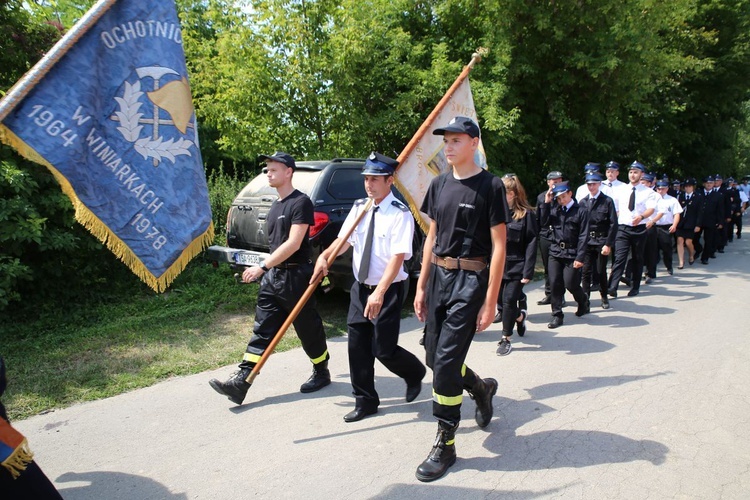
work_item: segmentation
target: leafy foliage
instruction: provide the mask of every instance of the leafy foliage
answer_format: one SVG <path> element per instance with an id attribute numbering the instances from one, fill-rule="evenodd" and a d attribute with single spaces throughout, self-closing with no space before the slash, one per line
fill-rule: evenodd
<path id="1" fill-rule="evenodd" d="M 227 208 L 239 186 L 256 173 L 257 155 L 281 148 L 302 159 L 361 157 L 373 149 L 396 156 L 479 46 L 489 47 L 489 54 L 472 70 L 471 81 L 490 166 L 497 172 L 512 170 L 520 175 L 529 189 L 541 184 L 546 171 L 557 168 L 576 180 L 584 162 L 616 160 L 625 165 L 636 159 L 675 177 L 698 176 L 711 171 L 737 175 L 748 172 L 748 108 L 750 83 L 750 4 L 744 0 L 582 0 L 575 2 L 545 0 L 177 0 L 217 233 L 221 235 Z M 51 288 L 62 295 L 94 293 L 107 276 L 138 287 L 133 277 L 72 219 L 72 211 L 49 174 L 3 148 L 0 152 L 0 308 L 24 298 L 42 299 L 49 296 L 49 278 L 69 286 Z M 4 0 L 0 6 L 0 90 L 7 90 L 82 13 L 94 0 Z"/>

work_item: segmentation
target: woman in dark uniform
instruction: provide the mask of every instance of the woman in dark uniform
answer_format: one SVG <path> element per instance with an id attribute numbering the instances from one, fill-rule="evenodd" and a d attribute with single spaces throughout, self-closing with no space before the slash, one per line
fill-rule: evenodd
<path id="1" fill-rule="evenodd" d="M 515 174 L 507 174 L 502 178 L 506 191 L 506 198 L 512 218 L 511 222 L 507 224 L 506 251 L 506 264 L 500 290 L 498 307 L 504 312 L 502 323 L 502 337 L 498 345 L 496 353 L 501 356 L 509 354 L 512 348 L 510 341 L 515 323 L 519 336 L 524 336 L 526 329 L 525 323 L 528 312 L 519 305 L 524 294 L 523 289 L 524 285 L 532 280 L 536 261 L 536 247 L 539 230 L 534 212 L 527 199 L 527 195 L 520 181 Z"/>
<path id="2" fill-rule="evenodd" d="M 676 230 L 677 242 L 678 270 L 684 268 L 684 249 L 687 245 L 689 256 L 688 262 L 691 266 L 694 262 L 696 253 L 693 242 L 698 217 L 701 204 L 699 199 L 699 195 L 695 192 L 695 187 L 696 183 L 695 179 L 687 179 L 684 184 L 684 190 L 680 192 L 677 198 L 683 209 L 683 213 Z"/>

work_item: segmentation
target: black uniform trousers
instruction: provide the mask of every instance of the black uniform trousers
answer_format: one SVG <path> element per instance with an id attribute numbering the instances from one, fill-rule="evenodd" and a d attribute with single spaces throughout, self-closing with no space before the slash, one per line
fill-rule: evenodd
<path id="1" fill-rule="evenodd" d="M 574 259 L 557 257 L 550 255 L 549 266 L 549 271 L 551 291 L 551 303 L 552 315 L 562 318 L 564 317 L 562 306 L 564 294 L 566 289 L 570 292 L 578 304 L 581 305 L 585 303 L 587 298 L 582 289 L 581 284 L 581 268 L 573 268 Z"/>
<path id="2" fill-rule="evenodd" d="M 502 279 L 499 295 L 499 301 L 502 301 L 502 309 L 503 313 L 502 322 L 502 335 L 511 337 L 516 319 L 519 315 L 526 297 L 523 291 L 524 285 L 520 279 Z"/>
<path id="3" fill-rule="evenodd" d="M 348 354 L 351 380 L 357 408 L 368 410 L 375 410 L 380 402 L 374 383 L 374 363 L 376 358 L 390 371 L 409 382 L 421 380 L 427 371 L 424 366 L 415 355 L 398 345 L 400 329 L 400 315 L 407 289 L 407 281 L 401 281 L 390 285 L 384 296 L 381 310 L 374 320 L 367 319 L 364 315 L 364 310 L 372 289 L 357 282 L 352 285 L 350 292 L 350 304 L 347 321 L 348 327 Z"/>
<path id="4" fill-rule="evenodd" d="M 619 285 L 619 281 L 622 276 L 626 266 L 629 255 L 632 263 L 632 288 L 638 291 L 642 277 L 644 261 L 644 252 L 646 240 L 646 228 L 644 224 L 635 226 L 619 224 L 618 229 L 615 246 L 615 262 L 612 268 L 609 281 L 609 290 L 617 290 Z"/>
<path id="5" fill-rule="evenodd" d="M 598 288 L 602 295 L 607 294 L 607 263 L 610 255 L 601 255 L 603 245 L 599 245 L 588 245 L 584 258 L 584 265 L 582 269 L 582 288 L 584 293 L 589 297 L 592 288 Z"/>
<path id="6" fill-rule="evenodd" d="M 263 275 L 258 292 L 253 334 L 247 346 L 246 352 L 240 368 L 252 368 L 260 358 L 307 288 L 314 268 L 310 263 L 284 268 L 272 268 Z M 326 339 L 321 318 L 315 308 L 315 301 L 312 296 L 299 313 L 293 324 L 305 352 L 315 365 L 328 359 Z"/>
<path id="7" fill-rule="evenodd" d="M 672 225 L 667 224 L 663 225 L 657 225 L 657 241 L 658 249 L 664 262 L 665 266 L 670 273 L 673 269 L 673 257 L 674 241 L 673 234 L 668 231 L 671 226 Z M 659 260 L 657 253 L 657 264 Z"/>
<path id="8" fill-rule="evenodd" d="M 470 390 L 476 385 L 477 377 L 464 363 L 476 331 L 476 321 L 480 310 L 485 300 L 489 278 L 489 270 L 478 271 L 448 270 L 436 265 L 432 265 L 427 290 L 427 319 L 425 329 L 426 364 L 433 370 L 433 415 L 439 420 L 450 426 L 460 423 L 463 389 Z"/>
<path id="9" fill-rule="evenodd" d="M 551 289 L 550 284 L 548 267 L 549 263 L 550 252 L 550 248 L 552 244 L 552 240 L 539 234 L 538 240 L 539 242 L 540 254 L 544 271 L 545 282 L 545 286 L 544 290 L 545 294 L 545 297 L 549 297 L 551 293 Z"/>
<path id="10" fill-rule="evenodd" d="M 646 275 L 652 278 L 656 278 L 656 270 L 658 258 L 658 242 L 656 225 L 652 225 L 651 228 L 647 228 L 646 233 L 646 240 L 644 250 L 644 262 L 646 269 Z"/>
<path id="11" fill-rule="evenodd" d="M 708 262 L 709 258 L 716 255 L 715 254 L 717 247 L 718 228 L 710 224 L 707 226 L 703 226 L 697 236 L 697 238 L 703 237 L 703 241 L 701 257 L 701 262 Z"/>
<path id="12" fill-rule="evenodd" d="M 725 247 L 728 241 L 728 224 L 725 217 L 722 221 L 722 228 L 717 228 L 716 233 L 716 250 L 724 250 Z"/>
<path id="13" fill-rule="evenodd" d="M 732 223 L 735 227 L 735 230 L 737 237 L 740 237 L 742 230 L 743 223 L 742 212 L 738 212 L 740 213 L 733 215 L 732 219 Z M 730 226 L 730 228 L 730 233 L 732 230 Z"/>

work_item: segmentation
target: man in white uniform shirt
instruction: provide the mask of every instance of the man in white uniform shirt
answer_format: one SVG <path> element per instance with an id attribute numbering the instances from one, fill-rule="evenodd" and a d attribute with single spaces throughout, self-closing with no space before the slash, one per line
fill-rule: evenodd
<path id="1" fill-rule="evenodd" d="M 618 179 L 620 164 L 614 161 L 609 161 L 606 165 L 605 173 L 606 177 L 601 184 L 600 191 L 604 194 L 614 199 L 614 192 L 617 187 L 624 185 L 624 183 Z"/>
<path id="2" fill-rule="evenodd" d="M 350 289 L 350 304 L 347 321 L 348 329 L 348 350 L 351 381 L 355 398 L 355 409 L 343 417 L 345 422 L 355 422 L 377 412 L 380 401 L 374 382 L 374 363 L 376 359 L 392 372 L 406 381 L 406 402 L 412 402 L 419 394 L 426 369 L 414 354 L 399 346 L 400 314 L 407 290 L 408 275 L 404 269 L 403 262 L 411 257 L 414 220 L 407 206 L 396 199 L 392 192 L 393 176 L 399 162 L 374 151 L 366 161 L 363 171 L 365 190 L 374 203 L 370 213 L 363 218 L 339 251 L 340 255 L 353 246 L 353 271 L 357 281 Z M 366 205 L 367 199 L 357 200 L 340 229 L 339 236 L 317 259 L 311 283 L 315 281 L 320 273 L 327 274 L 327 261 L 342 237 L 346 234 Z"/>
<path id="3" fill-rule="evenodd" d="M 635 161 L 631 164 L 628 175 L 629 184 L 617 187 L 614 198 L 618 214 L 618 232 L 615 245 L 615 260 L 609 280 L 609 295 L 617 298 L 617 291 L 620 279 L 623 274 L 630 253 L 633 260 L 633 268 L 632 287 L 627 296 L 634 296 L 638 295 L 643 272 L 645 239 L 646 235 L 646 220 L 654 213 L 658 199 L 655 192 L 640 183 L 641 175 L 647 170 L 641 163 Z"/>

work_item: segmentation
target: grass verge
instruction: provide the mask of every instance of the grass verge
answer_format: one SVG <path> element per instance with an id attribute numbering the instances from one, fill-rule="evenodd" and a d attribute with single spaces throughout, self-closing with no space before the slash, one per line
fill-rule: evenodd
<path id="1" fill-rule="evenodd" d="M 138 283 L 127 288 L 127 293 L 114 294 L 119 297 L 53 307 L 35 311 L 28 307 L 10 314 L 0 327 L 0 353 L 6 360 L 9 384 L 3 400 L 12 419 L 19 419 L 82 402 L 108 397 L 150 385 L 173 376 L 187 375 L 238 362 L 252 331 L 257 285 L 236 285 L 228 267 L 216 269 L 203 262 L 193 262 L 167 292 L 158 296 Z M 345 334 L 348 296 L 341 291 L 335 291 L 317 299 L 328 337 Z M 284 351 L 301 345 L 292 327 L 276 350 Z"/>

